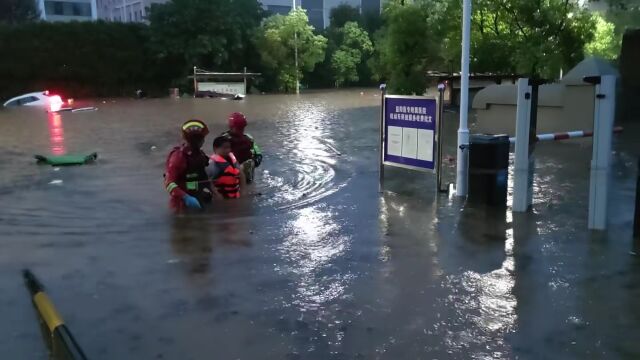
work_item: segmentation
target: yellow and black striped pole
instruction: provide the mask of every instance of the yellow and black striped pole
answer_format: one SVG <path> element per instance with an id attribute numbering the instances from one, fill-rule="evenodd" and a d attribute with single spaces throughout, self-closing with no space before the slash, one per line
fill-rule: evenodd
<path id="1" fill-rule="evenodd" d="M 44 288 L 31 271 L 24 270 L 23 275 L 26 285 L 31 294 L 34 305 L 43 326 L 43 331 L 45 334 L 46 340 L 53 359 L 58 360 L 87 360 L 86 356 L 64 323 L 62 318 L 57 311 L 49 298 L 44 291 Z"/>

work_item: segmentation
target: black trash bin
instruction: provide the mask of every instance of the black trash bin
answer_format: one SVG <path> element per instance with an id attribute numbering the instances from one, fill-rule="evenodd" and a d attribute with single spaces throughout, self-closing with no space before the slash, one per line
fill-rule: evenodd
<path id="1" fill-rule="evenodd" d="M 510 144 L 508 135 L 499 135 L 477 134 L 470 137 L 469 161 L 469 185 L 468 200 L 473 203 L 482 204 L 497 207 L 506 207 L 507 196 L 509 155 Z"/>

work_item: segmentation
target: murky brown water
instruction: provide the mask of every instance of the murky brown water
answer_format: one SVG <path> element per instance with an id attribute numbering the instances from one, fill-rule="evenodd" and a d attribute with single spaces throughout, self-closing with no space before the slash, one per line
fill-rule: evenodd
<path id="1" fill-rule="evenodd" d="M 2 359 L 46 359 L 46 351 L 19 270 L 29 266 L 41 279 L 86 353 L 94 359 L 635 359 L 640 355 L 640 271 L 640 260 L 632 254 L 631 226 L 640 128 L 633 124 L 616 140 L 610 230 L 603 234 L 587 232 L 588 180 L 591 145 L 587 140 L 538 146 L 535 207 L 531 214 L 514 216 L 509 212 L 464 207 L 460 200 L 434 194 L 433 176 L 388 168 L 385 195 L 377 193 L 377 156 L 378 98 L 375 91 L 348 91 L 295 96 L 252 96 L 241 102 L 198 99 L 98 102 L 99 111 L 50 116 L 40 111 L 25 109 L 0 112 L 0 334 Z M 250 130 L 266 153 L 252 196 L 202 213 L 177 218 L 169 212 L 161 178 L 166 154 L 179 140 L 178 125 L 190 116 L 203 119 L 217 132 L 223 131 L 227 113 L 244 111 L 251 121 Z M 98 151 L 99 162 L 89 166 L 62 168 L 35 165 L 32 154 Z M 446 153 L 453 154 L 457 116 L 446 113 Z M 454 167 L 448 167 L 446 179 L 452 181 Z"/>

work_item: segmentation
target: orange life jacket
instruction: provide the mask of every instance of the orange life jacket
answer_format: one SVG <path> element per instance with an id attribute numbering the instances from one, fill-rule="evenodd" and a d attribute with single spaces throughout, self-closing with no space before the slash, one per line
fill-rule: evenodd
<path id="1" fill-rule="evenodd" d="M 220 194 L 227 198 L 240 198 L 240 170 L 238 167 L 238 162 L 232 152 L 229 156 L 230 161 L 217 154 L 212 155 L 210 159 L 214 162 L 215 166 L 221 170 L 221 175 L 215 179 L 213 179 L 213 183 Z"/>

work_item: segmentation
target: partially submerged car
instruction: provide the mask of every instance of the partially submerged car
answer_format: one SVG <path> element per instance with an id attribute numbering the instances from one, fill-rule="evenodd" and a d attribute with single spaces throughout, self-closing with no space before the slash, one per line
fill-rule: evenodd
<path id="1" fill-rule="evenodd" d="M 4 103 L 4 107 L 32 106 L 43 107 L 52 112 L 59 111 L 64 103 L 59 95 L 52 95 L 47 91 L 42 91 L 38 92 L 34 92 L 18 96 L 10 99 Z"/>

